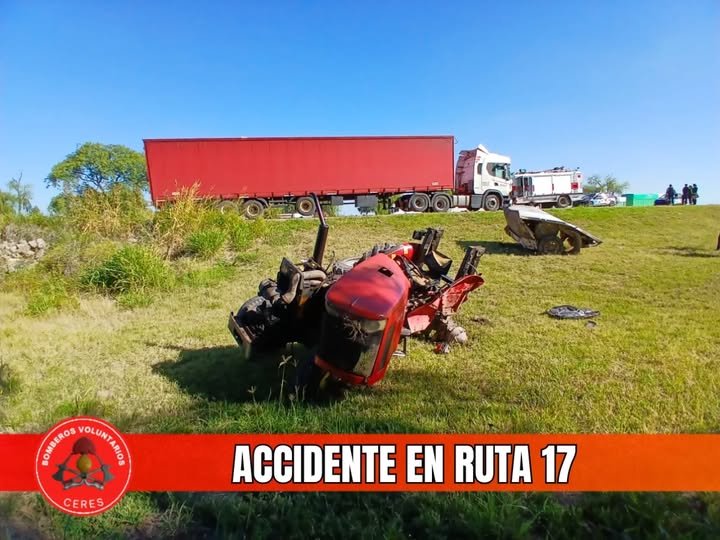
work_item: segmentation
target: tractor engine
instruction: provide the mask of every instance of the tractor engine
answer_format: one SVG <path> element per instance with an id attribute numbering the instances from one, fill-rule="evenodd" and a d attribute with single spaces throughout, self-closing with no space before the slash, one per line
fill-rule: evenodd
<path id="1" fill-rule="evenodd" d="M 413 232 L 413 243 L 378 245 L 359 257 L 337 261 L 327 267 L 322 266 L 328 230 L 318 199 L 315 200 L 320 222 L 313 256 L 296 264 L 284 257 L 276 278 L 261 281 L 257 296 L 246 301 L 236 313 L 230 312 L 228 327 L 235 340 L 249 355 L 253 349 L 277 349 L 289 343 L 301 343 L 312 351 L 314 357 L 298 366 L 298 386 L 305 388 L 319 387 L 328 377 L 349 385 L 373 385 L 383 378 L 401 340 L 407 336 L 421 335 L 434 341 L 438 352 L 448 352 L 451 343 L 464 343 L 467 339 L 466 331 L 454 322 L 453 317 L 470 293 L 485 282 L 476 270 L 483 248 L 468 247 L 454 279 L 448 275 L 452 260 L 436 249 L 443 234 L 441 229 L 430 228 Z"/>
<path id="2" fill-rule="evenodd" d="M 400 267 L 387 254 L 379 253 L 359 263 L 331 286 L 325 296 L 325 307 L 315 364 L 329 372 L 335 377 L 347 383 L 372 385 L 383 377 L 393 354 L 399 344 L 409 297 L 410 283 Z"/>

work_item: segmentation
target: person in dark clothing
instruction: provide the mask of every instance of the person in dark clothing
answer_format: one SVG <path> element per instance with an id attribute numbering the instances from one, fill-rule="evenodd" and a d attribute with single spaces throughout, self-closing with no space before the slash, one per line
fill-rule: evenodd
<path id="1" fill-rule="evenodd" d="M 685 205 L 690 203 L 690 187 L 686 183 L 682 189 L 681 205 Z"/>
<path id="2" fill-rule="evenodd" d="M 676 196 L 677 193 L 671 183 L 667 188 L 666 193 L 666 198 L 668 199 L 669 203 L 670 204 L 674 205 L 674 200 Z"/>
<path id="3" fill-rule="evenodd" d="M 698 194 L 698 189 L 697 184 L 693 184 L 690 190 L 691 204 L 695 205 L 697 204 Z"/>

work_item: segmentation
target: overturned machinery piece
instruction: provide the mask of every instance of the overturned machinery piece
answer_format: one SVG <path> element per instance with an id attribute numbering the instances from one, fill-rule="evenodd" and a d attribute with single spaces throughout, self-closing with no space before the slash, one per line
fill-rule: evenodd
<path id="1" fill-rule="evenodd" d="M 582 229 L 574 225 L 532 206 L 511 205 L 505 208 L 504 213 L 507 224 L 504 231 L 525 248 L 541 254 L 578 254 L 582 248 L 600 245 L 601 240 Z"/>
<path id="2" fill-rule="evenodd" d="M 231 312 L 228 327 L 238 344 L 250 354 L 257 349 L 277 349 L 289 343 L 300 343 L 313 351 L 313 359 L 298 367 L 298 385 L 315 391 L 328 378 L 350 385 L 373 385 L 382 379 L 401 340 L 410 335 L 423 335 L 434 341 L 438 351 L 446 352 L 450 343 L 464 343 L 467 339 L 466 332 L 454 322 L 453 317 L 470 293 L 485 282 L 476 270 L 483 248 L 469 247 L 454 279 L 448 275 L 452 261 L 436 249 L 444 231 L 432 228 L 414 232 L 412 243 L 378 245 L 359 257 L 336 261 L 323 268 L 323 258 L 329 229 L 318 203 L 320 222 L 313 256 L 296 264 L 283 257 L 276 279 L 266 279 L 260 283 L 258 294 L 243 304 L 236 314 Z"/>

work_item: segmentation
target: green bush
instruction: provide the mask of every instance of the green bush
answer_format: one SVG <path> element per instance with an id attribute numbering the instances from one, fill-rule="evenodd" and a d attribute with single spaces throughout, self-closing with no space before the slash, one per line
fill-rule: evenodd
<path id="1" fill-rule="evenodd" d="M 255 239 L 263 240 L 267 238 L 270 232 L 270 228 L 267 221 L 261 218 L 260 219 L 250 220 L 250 233 L 252 238 Z"/>
<path id="2" fill-rule="evenodd" d="M 223 247 L 227 239 L 227 234 L 224 230 L 217 228 L 198 230 L 190 235 L 186 243 L 186 252 L 206 259 L 215 256 Z"/>
<path id="3" fill-rule="evenodd" d="M 343 207 L 339 205 L 323 204 L 322 209 L 325 217 L 336 217 L 340 215 L 340 209 Z"/>
<path id="4" fill-rule="evenodd" d="M 292 213 L 294 210 L 291 208 L 285 208 L 274 206 L 265 209 L 264 215 L 264 219 L 275 219 L 279 218 L 281 214 L 286 213 Z"/>
<path id="5" fill-rule="evenodd" d="M 229 233 L 231 247 L 236 251 L 243 251 L 251 245 L 253 238 L 250 224 L 245 220 L 232 224 Z"/>
<path id="6" fill-rule="evenodd" d="M 172 284 L 174 276 L 167 264 L 152 251 L 146 247 L 134 245 L 121 248 L 103 263 L 90 270 L 83 278 L 83 284 L 97 289 L 115 294 L 143 291 L 167 287 Z"/>
<path id="7" fill-rule="evenodd" d="M 78 303 L 77 297 L 72 293 L 69 286 L 64 280 L 51 277 L 51 278 L 45 281 L 36 289 L 31 291 L 28 297 L 28 303 L 25 311 L 32 316 L 42 315 L 48 312 L 58 310 L 64 308 L 72 308 L 77 307 Z"/>

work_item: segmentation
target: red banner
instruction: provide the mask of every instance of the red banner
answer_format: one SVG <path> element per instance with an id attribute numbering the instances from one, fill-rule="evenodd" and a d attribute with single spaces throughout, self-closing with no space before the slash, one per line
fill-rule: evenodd
<path id="1" fill-rule="evenodd" d="M 274 435 L 243 434 L 231 435 L 181 435 L 130 434 L 122 436 L 132 457 L 128 490 L 133 491 L 555 491 L 720 491 L 720 471 L 716 461 L 720 455 L 720 435 L 338 435 L 296 434 Z M 44 459 L 40 444 L 47 444 L 46 435 L 0 435 L 0 491 L 38 491 L 38 463 Z M 121 454 L 112 456 L 112 440 L 102 459 L 115 466 L 131 460 Z M 59 455 L 45 455 L 50 473 L 62 462 Z"/>

